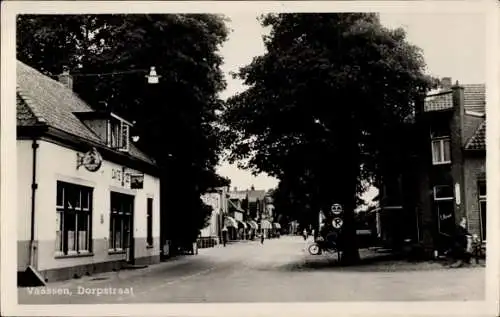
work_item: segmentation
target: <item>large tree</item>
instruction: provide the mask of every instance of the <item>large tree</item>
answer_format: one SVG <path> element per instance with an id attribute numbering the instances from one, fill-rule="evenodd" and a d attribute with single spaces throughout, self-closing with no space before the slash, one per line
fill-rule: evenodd
<path id="1" fill-rule="evenodd" d="M 19 15 L 18 20 L 17 45 L 18 59 L 51 76 L 58 75 L 66 64 L 74 75 L 74 90 L 86 101 L 96 109 L 105 107 L 132 121 L 136 121 L 135 132 L 141 136 L 138 145 L 157 160 L 162 170 L 161 189 L 162 232 L 167 232 L 167 238 L 179 241 L 193 241 L 206 222 L 210 212 L 200 199 L 200 195 L 213 187 L 228 185 L 228 180 L 217 175 L 215 170 L 222 147 L 219 136 L 220 128 L 218 112 L 222 109 L 222 102 L 217 95 L 226 87 L 221 68 L 222 58 L 218 51 L 220 45 L 227 39 L 228 33 L 224 18 L 218 15 L 196 14 L 144 14 L 134 15 Z M 153 65 L 161 77 L 158 85 L 148 85 L 145 76 Z"/>
<path id="2" fill-rule="evenodd" d="M 413 115 L 415 102 L 424 95 L 432 82 L 424 73 L 425 64 L 420 50 L 407 42 L 403 29 L 390 30 L 382 26 L 377 14 L 353 13 L 338 14 L 322 13 L 301 14 L 269 14 L 261 17 L 262 26 L 271 28 L 270 35 L 263 37 L 267 53 L 255 58 L 237 74 L 249 88 L 230 99 L 224 117 L 226 124 L 236 131 L 226 140 L 231 149 L 231 160 L 248 160 L 246 167 L 256 172 L 264 172 L 279 179 L 292 188 L 289 192 L 303 197 L 313 215 L 309 219 L 314 222 L 320 209 L 327 210 L 333 202 L 341 203 L 345 209 L 343 233 L 344 249 L 344 260 L 348 263 L 359 259 L 356 243 L 353 212 L 365 181 L 375 182 L 388 155 L 397 152 L 392 149 L 399 145 L 400 139 L 391 132 Z M 393 147 L 385 146 L 392 143 Z"/>

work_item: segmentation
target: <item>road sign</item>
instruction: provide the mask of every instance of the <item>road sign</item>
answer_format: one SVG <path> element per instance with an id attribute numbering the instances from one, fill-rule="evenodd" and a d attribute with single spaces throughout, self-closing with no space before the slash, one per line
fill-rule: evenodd
<path id="1" fill-rule="evenodd" d="M 331 207 L 331 211 L 334 215 L 338 215 L 342 213 L 343 211 L 343 209 L 341 205 L 339 204 L 333 204 Z"/>
<path id="2" fill-rule="evenodd" d="M 342 219 L 337 217 L 338 218 L 334 218 L 332 222 L 332 226 L 336 229 L 340 229 L 343 225 L 343 221 Z"/>

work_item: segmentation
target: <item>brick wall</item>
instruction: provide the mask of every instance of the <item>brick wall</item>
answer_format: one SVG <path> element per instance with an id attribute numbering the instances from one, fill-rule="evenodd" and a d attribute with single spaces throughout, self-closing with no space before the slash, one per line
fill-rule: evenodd
<path id="1" fill-rule="evenodd" d="M 464 169 L 464 182 L 463 186 L 465 189 L 465 196 L 463 202 L 467 213 L 468 223 L 468 228 L 471 234 L 476 234 L 480 235 L 481 226 L 480 219 L 479 204 L 478 181 L 479 180 L 484 177 L 485 169 L 485 159 L 484 155 L 478 154 L 472 155 L 468 155 L 465 160 Z"/>

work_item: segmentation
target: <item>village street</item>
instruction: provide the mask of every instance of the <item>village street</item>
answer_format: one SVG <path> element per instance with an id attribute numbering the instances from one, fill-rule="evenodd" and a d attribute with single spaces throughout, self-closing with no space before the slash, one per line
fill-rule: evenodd
<path id="1" fill-rule="evenodd" d="M 346 268 L 335 267 L 332 256 L 313 256 L 306 254 L 304 241 L 300 237 L 285 236 L 278 239 L 268 240 L 262 245 L 258 241 L 236 243 L 226 246 L 200 250 L 198 255 L 182 257 L 143 269 L 106 273 L 74 280 L 48 284 L 48 289 L 71 292 L 70 295 L 36 295 L 34 289 L 18 289 L 19 304 L 150 303 L 240 302 L 345 301 L 400 301 L 427 300 L 445 301 L 482 300 L 484 296 L 484 267 L 478 266 L 456 269 L 448 269 L 437 263 L 424 263 L 416 264 L 393 261 L 382 261 Z M 98 291 L 102 292 L 111 286 L 117 294 L 96 296 Z M 361 250 L 361 255 L 366 258 L 372 251 Z M 95 294 L 78 295 L 84 289 Z"/>

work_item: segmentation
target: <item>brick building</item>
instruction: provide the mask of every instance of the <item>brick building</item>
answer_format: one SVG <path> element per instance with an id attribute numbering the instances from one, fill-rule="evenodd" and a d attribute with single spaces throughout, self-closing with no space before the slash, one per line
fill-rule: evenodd
<path id="1" fill-rule="evenodd" d="M 467 218 L 468 228 L 471 233 L 480 235 L 482 239 L 486 240 L 486 173 L 485 169 L 486 157 L 485 134 L 486 127 L 485 96 L 485 85 L 480 84 L 468 85 L 451 84 L 451 78 L 444 78 L 440 90 L 427 96 L 424 105 L 422 120 L 429 133 L 430 154 L 427 169 L 429 177 L 429 189 L 431 193 L 431 205 L 437 226 L 437 245 L 441 246 L 453 232 L 456 224 L 463 218 Z"/>
<path id="2" fill-rule="evenodd" d="M 407 158 L 407 165 L 412 167 L 402 172 L 397 170 L 391 175 L 385 175 L 384 184 L 380 186 L 380 207 L 377 211 L 378 222 L 382 224 L 381 237 L 383 241 L 392 246 L 400 246 L 405 238 L 420 242 L 427 246 L 427 251 L 442 250 L 446 248 L 456 226 L 462 218 L 466 217 L 469 231 L 480 236 L 484 242 L 486 238 L 486 174 L 485 169 L 486 155 L 485 134 L 486 126 L 485 103 L 485 84 L 453 85 L 451 78 L 443 78 L 440 89 L 429 93 L 425 99 L 416 110 L 414 125 L 414 140 L 407 140 L 416 149 L 414 157 Z"/>

